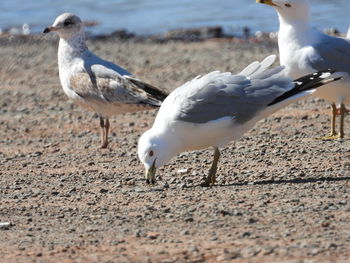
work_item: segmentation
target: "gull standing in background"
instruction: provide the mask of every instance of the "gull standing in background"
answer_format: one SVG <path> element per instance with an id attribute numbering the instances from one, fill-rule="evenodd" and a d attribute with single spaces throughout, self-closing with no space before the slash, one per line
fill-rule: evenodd
<path id="1" fill-rule="evenodd" d="M 256 0 L 256 2 L 273 6 L 278 13 L 280 25 L 278 40 L 281 65 L 286 67 L 286 74 L 292 78 L 297 78 L 303 75 L 330 68 L 343 72 L 350 73 L 350 40 L 336 37 L 329 36 L 311 27 L 310 22 L 310 5 L 308 0 Z M 344 119 L 345 115 L 348 111 L 344 105 L 350 103 L 350 78 L 349 76 L 340 81 L 317 90 L 314 95 L 332 102 L 332 109 L 331 132 L 328 136 L 322 138 L 326 139 L 344 138 Z M 340 124 L 339 133 L 336 132 L 336 116 L 340 114 Z"/>
<path id="2" fill-rule="evenodd" d="M 207 186 L 215 184 L 217 165 L 220 155 L 219 148 L 224 146 L 233 140 L 238 140 L 260 120 L 291 103 L 305 96 L 313 93 L 318 87 L 341 78 L 340 74 L 333 74 L 330 70 L 311 74 L 293 82 L 290 78 L 284 76 L 284 67 L 279 67 L 268 69 L 276 60 L 273 54 L 260 63 L 255 61 L 237 75 L 227 72 L 223 73 L 215 71 L 203 76 L 199 76 L 176 89 L 165 99 L 159 111 L 152 128 L 144 133 L 139 140 L 138 149 L 139 158 L 146 168 L 146 181 L 154 185 L 156 169 L 164 165 L 173 157 L 182 152 L 201 149 L 214 146 L 214 160 L 203 185 Z"/>
<path id="3" fill-rule="evenodd" d="M 60 81 L 64 91 L 68 97 L 81 106 L 97 113 L 100 115 L 100 125 L 102 130 L 101 139 L 101 148 L 106 148 L 108 145 L 109 117 L 113 115 L 129 112 L 133 112 L 156 108 L 160 106 L 162 102 L 167 96 L 166 92 L 152 86 L 132 77 L 130 73 L 124 69 L 110 62 L 103 60 L 90 51 L 85 42 L 85 34 L 83 24 L 79 17 L 70 13 L 65 13 L 57 17 L 53 25 L 45 29 L 44 34 L 53 31 L 58 33 L 60 39 L 58 51 L 58 60 Z"/>

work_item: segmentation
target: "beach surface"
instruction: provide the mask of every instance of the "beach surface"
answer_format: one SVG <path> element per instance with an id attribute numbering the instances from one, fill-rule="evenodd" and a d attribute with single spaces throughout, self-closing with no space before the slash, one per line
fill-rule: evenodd
<path id="1" fill-rule="evenodd" d="M 260 122 L 240 140 L 224 147 L 219 165 L 217 186 L 208 188 L 199 186 L 208 170 L 212 159 L 212 149 L 181 154 L 158 172 L 158 183 L 154 186 L 147 185 L 143 176 L 144 169 L 137 157 L 137 141 L 141 134 L 152 126 L 156 114 L 156 110 L 116 116 L 111 119 L 111 142 L 107 150 L 98 149 L 100 128 L 97 116 L 78 107 L 68 100 L 59 83 L 57 61 L 57 39 L 49 35 L 24 38 L 0 38 L 0 222 L 9 223 L 0 225 L 0 262 L 165 262 L 280 262 L 291 263 L 350 262 L 350 117 L 346 118 L 346 138 L 341 140 L 323 141 L 314 138 L 328 134 L 330 121 L 330 104 L 320 99 L 312 97 L 291 105 Z M 169 91 L 198 75 L 215 70 L 238 72 L 254 60 L 260 60 L 270 54 L 278 54 L 277 43 L 269 41 L 250 41 L 223 39 L 214 39 L 198 42 L 175 41 L 160 44 L 147 40 L 140 41 L 130 40 L 105 39 L 88 42 L 90 49 L 102 57 L 117 63 L 143 80 Z"/>

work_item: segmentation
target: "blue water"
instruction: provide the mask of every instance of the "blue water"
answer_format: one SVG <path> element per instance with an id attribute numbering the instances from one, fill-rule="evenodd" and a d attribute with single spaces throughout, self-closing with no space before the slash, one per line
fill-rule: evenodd
<path id="1" fill-rule="evenodd" d="M 20 27 L 25 23 L 29 24 L 33 33 L 41 32 L 44 27 L 52 24 L 57 15 L 64 12 L 72 12 L 77 14 L 84 20 L 101 22 L 98 26 L 90 29 L 94 33 L 108 33 L 118 29 L 125 29 L 129 31 L 144 35 L 161 33 L 171 29 L 218 25 L 223 26 L 228 33 L 238 33 L 246 25 L 254 32 L 258 30 L 267 31 L 278 31 L 278 21 L 276 13 L 271 7 L 255 3 L 256 0 L 145 0 L 61 0 L 57 1 L 47 0 L 0 0 L 0 28 L 4 29 L 15 26 Z M 317 28 L 322 29 L 333 27 L 345 33 L 350 23 L 350 0 L 312 0 L 312 11 L 313 23 Z"/>

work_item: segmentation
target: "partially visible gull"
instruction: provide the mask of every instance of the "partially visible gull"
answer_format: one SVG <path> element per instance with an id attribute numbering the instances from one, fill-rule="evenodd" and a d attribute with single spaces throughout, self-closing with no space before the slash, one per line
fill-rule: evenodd
<path id="1" fill-rule="evenodd" d="M 53 25 L 45 29 L 44 34 L 53 31 L 58 33 L 60 39 L 58 51 L 58 60 L 60 81 L 64 91 L 68 97 L 81 106 L 97 113 L 100 115 L 100 125 L 102 130 L 101 143 L 101 148 L 106 148 L 108 145 L 109 117 L 120 113 L 133 112 L 160 107 L 167 94 L 159 89 L 132 77 L 130 73 L 124 69 L 110 62 L 103 60 L 90 51 L 86 45 L 85 40 L 85 34 L 83 24 L 79 17 L 70 13 L 65 13 L 57 17 Z"/>
<path id="2" fill-rule="evenodd" d="M 341 75 L 330 70 L 314 73 L 293 81 L 283 75 L 283 67 L 268 69 L 275 62 L 275 56 L 271 55 L 261 62 L 254 62 L 237 75 L 227 72 L 223 73 L 215 71 L 203 76 L 199 76 L 176 89 L 165 99 L 159 111 L 152 128 L 144 133 L 139 140 L 138 149 L 139 158 L 146 168 L 146 181 L 154 185 L 156 169 L 166 164 L 171 158 L 184 151 L 197 150 L 209 147 L 214 147 L 214 159 L 203 186 L 214 185 L 218 161 L 220 156 L 219 148 L 224 146 L 233 140 L 238 140 L 260 120 L 291 103 L 303 97 L 313 93 L 315 89 L 327 83 L 340 79 Z"/>
<path id="3" fill-rule="evenodd" d="M 273 6 L 278 13 L 280 25 L 278 40 L 280 56 L 280 64 L 286 67 L 286 74 L 292 78 L 297 78 L 303 75 L 330 68 L 339 71 L 350 73 L 350 40 L 348 39 L 329 36 L 311 27 L 310 22 L 310 5 L 308 0 L 256 0 L 257 2 Z M 344 116 L 348 111 L 344 105 L 350 103 L 350 77 L 344 77 L 343 80 L 330 85 L 325 86 L 314 93 L 315 96 L 328 100 L 332 103 L 332 113 L 331 132 L 328 136 L 322 138 L 326 139 L 344 138 Z M 340 114 L 340 124 L 339 133 L 336 132 L 336 116 Z"/>

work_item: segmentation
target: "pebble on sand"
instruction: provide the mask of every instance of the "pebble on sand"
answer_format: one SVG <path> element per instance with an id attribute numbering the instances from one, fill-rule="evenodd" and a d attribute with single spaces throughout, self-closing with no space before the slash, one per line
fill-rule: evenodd
<path id="1" fill-rule="evenodd" d="M 0 230 L 8 230 L 11 225 L 11 223 L 9 222 L 0 222 Z"/>
<path id="2" fill-rule="evenodd" d="M 189 169 L 185 168 L 187 169 L 179 169 L 177 172 L 177 174 L 182 175 L 188 173 Z"/>

